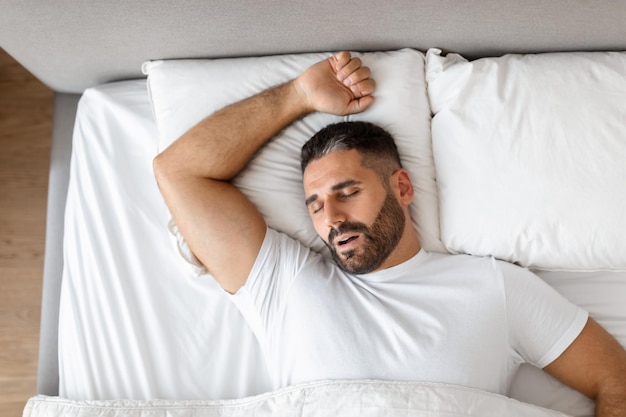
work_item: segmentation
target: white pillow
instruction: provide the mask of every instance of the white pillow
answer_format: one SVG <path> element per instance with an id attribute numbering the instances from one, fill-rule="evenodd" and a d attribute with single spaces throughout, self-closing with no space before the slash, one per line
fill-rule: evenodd
<path id="1" fill-rule="evenodd" d="M 625 270 L 626 263 L 626 53 L 569 53 L 534 55 L 513 55 L 469 61 L 456 54 L 441 56 L 441 50 L 433 49 L 427 53 L 427 79 L 429 96 L 433 112 L 432 136 L 440 203 L 441 239 L 449 251 L 484 255 L 491 254 L 508 261 L 544 269 L 583 270 Z"/>
<path id="2" fill-rule="evenodd" d="M 424 65 L 424 54 L 414 50 L 405 49 L 397 51 L 357 54 L 370 69 L 377 84 L 376 101 L 365 113 L 346 117 L 337 117 L 319 113 L 309 115 L 289 126 L 259 152 L 249 166 L 233 181 L 259 209 L 270 227 L 288 233 L 314 249 L 327 254 L 326 248 L 315 232 L 304 203 L 299 157 L 302 144 L 325 125 L 344 120 L 366 120 L 380 125 L 394 135 L 405 168 L 410 172 L 416 189 L 417 196 L 411 210 L 424 247 L 431 250 L 443 250 L 439 237 L 438 208 L 430 135 L 430 109 L 425 88 Z M 155 116 L 160 133 L 160 150 L 164 149 L 191 127 L 210 114 L 226 106 L 296 77 L 312 64 L 329 57 L 330 53 L 307 54 L 263 57 L 254 58 L 153 61 L 144 64 L 144 71 L 148 76 L 148 83 Z"/>

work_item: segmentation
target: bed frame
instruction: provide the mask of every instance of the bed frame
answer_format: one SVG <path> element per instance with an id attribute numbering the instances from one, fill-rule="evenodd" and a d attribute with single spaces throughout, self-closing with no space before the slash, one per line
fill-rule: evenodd
<path id="1" fill-rule="evenodd" d="M 239 57 L 349 49 L 357 51 L 389 50 L 410 47 L 421 50 L 437 47 L 473 58 L 511 53 L 532 53 L 562 51 L 626 50 L 626 2 L 569 0 L 544 1 L 486 0 L 463 2 L 434 0 L 354 1 L 321 0 L 315 1 L 262 1 L 192 0 L 177 2 L 139 0 L 85 1 L 60 0 L 54 1 L 3 1 L 0 17 L 0 45 L 32 73 L 56 92 L 51 169 L 50 174 L 38 385 L 38 394 L 58 395 L 57 332 L 59 298 L 63 264 L 62 250 L 63 222 L 73 124 L 78 99 L 85 88 L 117 80 L 142 77 L 141 63 L 151 59 Z"/>

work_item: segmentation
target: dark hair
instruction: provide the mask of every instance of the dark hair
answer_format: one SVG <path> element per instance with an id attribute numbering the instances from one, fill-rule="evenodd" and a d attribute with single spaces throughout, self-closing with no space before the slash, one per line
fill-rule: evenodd
<path id="1" fill-rule="evenodd" d="M 361 154 L 363 166 L 374 170 L 383 180 L 401 167 L 398 151 L 392 136 L 383 128 L 368 122 L 341 122 L 329 125 L 319 131 L 304 144 L 301 151 L 301 168 L 303 173 L 310 162 L 337 151 L 345 151 L 355 149 Z"/>

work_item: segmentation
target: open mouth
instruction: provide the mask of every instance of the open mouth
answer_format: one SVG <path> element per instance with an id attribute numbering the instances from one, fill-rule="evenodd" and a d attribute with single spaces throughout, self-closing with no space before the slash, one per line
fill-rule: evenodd
<path id="1" fill-rule="evenodd" d="M 338 240 L 338 245 L 341 246 L 345 245 L 359 238 L 358 234 L 353 236 L 347 237 L 347 238 L 342 240 Z"/>

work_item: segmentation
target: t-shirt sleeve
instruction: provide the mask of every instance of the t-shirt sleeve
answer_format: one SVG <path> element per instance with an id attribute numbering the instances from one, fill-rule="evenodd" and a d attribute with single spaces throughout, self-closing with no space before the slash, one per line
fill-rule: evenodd
<path id="1" fill-rule="evenodd" d="M 521 362 L 527 362 L 540 368 L 544 368 L 556 359 L 565 351 L 581 332 L 588 319 L 588 313 L 568 300 L 529 270 L 504 262 L 497 261 L 498 266 L 502 273 L 507 303 L 507 319 L 509 326 L 509 339 L 511 347 Z"/>
<path id="2" fill-rule="evenodd" d="M 287 294 L 293 282 L 298 276 L 301 269 L 308 263 L 319 262 L 319 255 L 292 238 L 284 234 L 268 228 L 262 246 L 244 286 L 235 294 L 231 296 L 233 301 L 259 339 L 262 340 L 277 313 L 282 309 L 287 298 Z"/>

